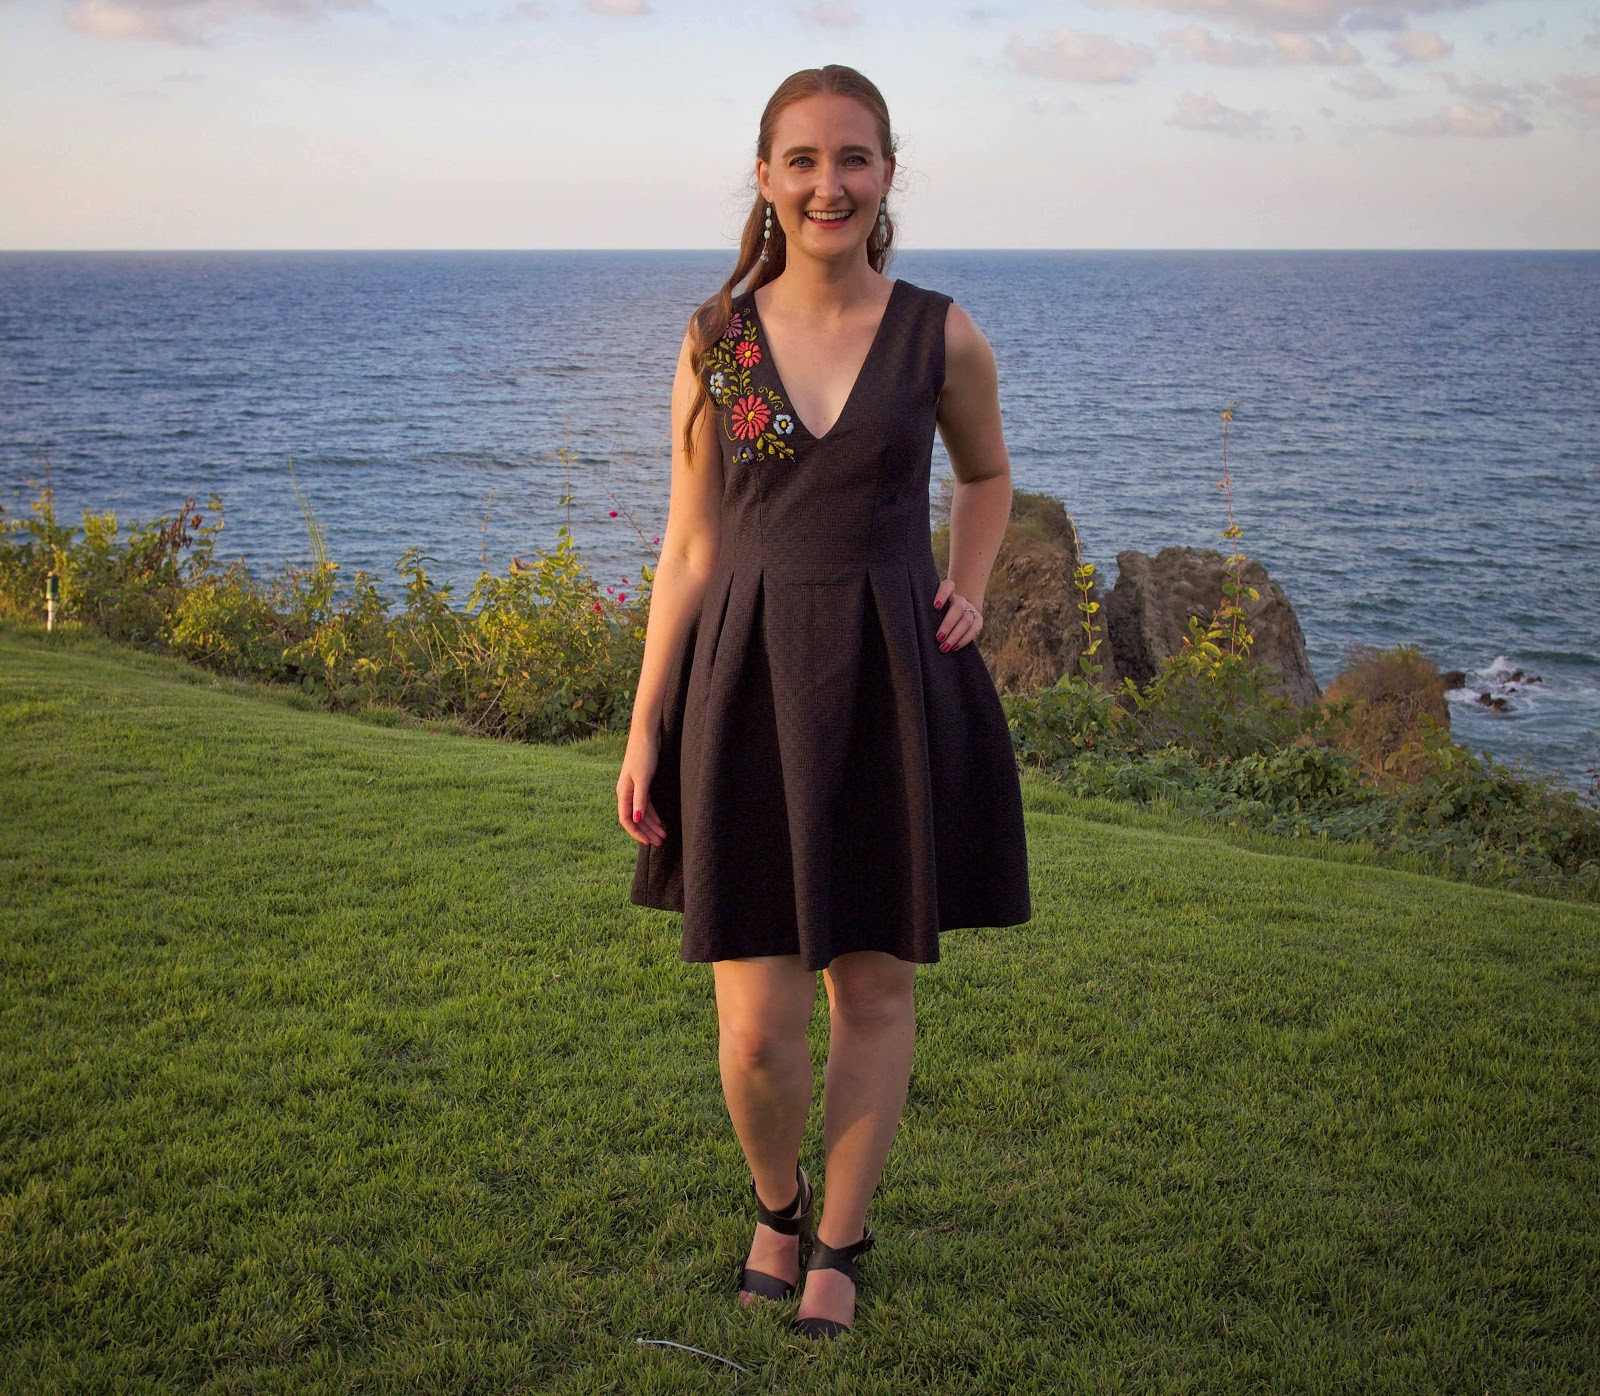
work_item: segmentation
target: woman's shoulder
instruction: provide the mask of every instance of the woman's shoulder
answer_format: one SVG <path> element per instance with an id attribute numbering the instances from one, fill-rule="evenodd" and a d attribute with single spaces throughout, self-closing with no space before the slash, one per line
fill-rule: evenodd
<path id="1" fill-rule="evenodd" d="M 900 290 L 901 294 L 930 308 L 946 308 L 953 303 L 953 297 L 942 291 L 918 285 L 902 277 L 896 279 L 896 284 Z"/>

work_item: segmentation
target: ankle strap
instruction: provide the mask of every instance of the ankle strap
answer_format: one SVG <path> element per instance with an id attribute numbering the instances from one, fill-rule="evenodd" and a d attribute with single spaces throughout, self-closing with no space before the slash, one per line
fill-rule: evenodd
<path id="1" fill-rule="evenodd" d="M 784 1209 L 785 1215 L 773 1211 L 762 1202 L 757 1191 L 753 1176 L 750 1180 L 750 1188 L 761 1223 L 784 1235 L 798 1235 L 802 1223 L 809 1214 L 811 1198 L 806 1197 L 806 1188 L 802 1171 L 797 1164 L 797 1192 L 794 1200 Z"/>
<path id="2" fill-rule="evenodd" d="M 837 1248 L 828 1246 L 819 1239 L 814 1239 L 806 1268 L 807 1272 L 823 1269 L 835 1269 L 845 1274 L 855 1283 L 860 1284 L 856 1260 L 872 1248 L 875 1238 L 870 1228 L 865 1228 L 863 1238 L 848 1246 Z"/>

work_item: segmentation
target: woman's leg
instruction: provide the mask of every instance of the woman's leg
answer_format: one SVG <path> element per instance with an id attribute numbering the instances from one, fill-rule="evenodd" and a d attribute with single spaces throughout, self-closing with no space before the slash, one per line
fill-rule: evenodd
<path id="1" fill-rule="evenodd" d="M 842 1248 L 862 1238 L 868 1205 L 876 1188 L 901 1117 L 908 1088 L 915 1042 L 914 964 L 875 950 L 837 956 L 823 973 L 830 1003 L 830 1044 L 823 1101 L 826 1163 L 824 1212 L 816 1236 L 828 1245 Z M 798 1317 L 822 1317 L 849 1324 L 854 1317 L 854 1285 L 841 1271 L 823 1270 L 809 1272 Z"/>
<path id="2" fill-rule="evenodd" d="M 780 1213 L 794 1200 L 798 1154 L 812 1102 L 813 1075 L 806 1031 L 816 999 L 816 974 L 802 969 L 799 955 L 713 961 L 719 1028 L 719 1063 L 727 1108 L 762 1202 Z M 798 1240 L 758 1223 L 746 1265 L 790 1283 L 799 1280 Z"/>

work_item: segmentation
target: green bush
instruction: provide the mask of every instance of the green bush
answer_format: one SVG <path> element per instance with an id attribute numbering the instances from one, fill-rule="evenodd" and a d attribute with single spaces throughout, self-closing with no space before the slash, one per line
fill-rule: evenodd
<path id="1" fill-rule="evenodd" d="M 85 513 L 81 538 L 56 522 L 48 486 L 28 519 L 0 520 L 0 614 L 37 619 L 50 568 L 62 575 L 59 621 L 167 652 L 220 672 L 294 686 L 306 706 L 345 709 L 387 724 L 417 719 L 447 730 L 525 741 L 565 742 L 628 729 L 644 642 L 654 570 L 642 567 L 638 587 L 618 595 L 588 575 L 564 526 L 553 549 L 501 576 L 482 573 L 462 609 L 426 571 L 433 559 L 407 548 L 396 565 L 406 584 L 396 608 L 360 570 L 344 585 L 306 508 L 316 562 L 261 584 L 238 561 L 219 573 L 213 565 L 222 502 L 210 496 L 211 523 L 187 499 L 178 516 L 120 534 L 114 515 Z M 1193 620 L 1184 646 L 1142 687 L 1127 679 L 1109 690 L 1100 681 L 1089 563 L 1077 577 L 1087 643 L 1077 672 L 1039 694 L 1002 696 L 1018 758 L 1074 793 L 1169 807 L 1273 833 L 1356 842 L 1420 856 L 1443 872 L 1496 885 L 1600 900 L 1600 815 L 1552 781 L 1465 752 L 1406 687 L 1433 685 L 1432 669 L 1407 652 L 1365 653 L 1342 695 L 1300 711 L 1276 692 L 1274 676 L 1247 658 L 1251 639 L 1240 602 L 1250 591 L 1234 582 L 1206 628 Z"/>

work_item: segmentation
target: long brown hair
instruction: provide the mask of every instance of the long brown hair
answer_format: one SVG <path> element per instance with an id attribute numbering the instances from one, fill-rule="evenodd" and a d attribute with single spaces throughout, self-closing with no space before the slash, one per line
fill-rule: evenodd
<path id="1" fill-rule="evenodd" d="M 756 196 L 745 224 L 735 267 L 721 289 L 695 310 L 690 359 L 695 379 L 695 395 L 683 432 L 684 455 L 691 453 L 693 426 L 710 401 L 702 373 L 707 349 L 721 338 L 731 320 L 734 289 L 748 275 L 750 292 L 776 278 L 786 266 L 786 238 L 778 221 L 773 222 L 765 263 L 760 260 L 765 219 L 764 201 L 757 186 Z M 855 99 L 868 109 L 876 121 L 883 158 L 894 156 L 898 143 L 892 132 L 887 106 L 879 89 L 860 72 L 846 65 L 831 64 L 823 67 L 801 70 L 787 77 L 770 97 L 760 120 L 756 153 L 760 160 L 770 163 L 776 122 L 782 111 L 792 103 L 819 94 L 835 94 Z M 876 223 L 867 243 L 868 261 L 880 274 L 888 262 L 895 231 L 892 211 L 880 233 Z"/>

